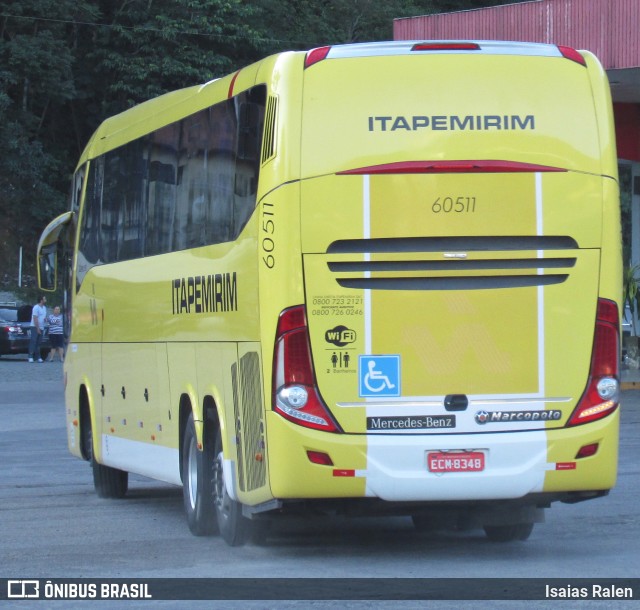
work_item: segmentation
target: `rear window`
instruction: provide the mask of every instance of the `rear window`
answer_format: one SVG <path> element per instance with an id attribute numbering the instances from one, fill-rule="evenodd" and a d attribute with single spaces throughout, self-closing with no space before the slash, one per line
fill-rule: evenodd
<path id="1" fill-rule="evenodd" d="M 11 308 L 0 308 L 0 319 L 7 321 L 11 321 L 14 322 L 18 320 L 18 313 L 17 309 Z"/>
<path id="2" fill-rule="evenodd" d="M 24 305 L 17 307 L 0 307 L 0 320 L 12 322 L 30 322 L 32 315 L 32 306 L 28 305 Z"/>

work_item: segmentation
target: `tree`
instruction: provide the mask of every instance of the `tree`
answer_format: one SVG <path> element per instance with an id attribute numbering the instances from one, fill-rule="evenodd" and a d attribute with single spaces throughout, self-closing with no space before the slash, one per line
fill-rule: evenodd
<path id="1" fill-rule="evenodd" d="M 35 248 L 39 234 L 49 220 L 65 209 L 70 176 L 78 156 L 93 131 L 104 118 L 166 91 L 205 81 L 233 70 L 239 61 L 253 59 L 255 52 L 251 42 L 257 35 L 248 24 L 254 7 L 238 0 L 46 0 L 13 0 L 5 3 L 0 16 L 0 108 L 3 118 L 0 128 L 0 205 L 5 227 L 0 235 L 0 254 L 6 268 L 16 269 L 18 245 L 23 245 L 31 255 L 26 260 L 27 269 L 32 273 L 35 265 Z"/>
<path id="2" fill-rule="evenodd" d="M 94 109 L 103 117 L 165 92 L 208 80 L 226 74 L 235 68 L 238 56 L 242 55 L 242 42 L 253 39 L 256 34 L 248 24 L 253 8 L 238 0 L 121 0 L 115 4 L 112 0 L 99 0 L 100 9 L 105 27 L 95 30 L 93 43 L 83 62 L 86 70 L 92 70 L 101 75 L 98 83 L 94 81 L 93 97 L 99 107 Z"/>
<path id="3" fill-rule="evenodd" d="M 291 49 L 304 49 L 325 44 L 391 39 L 393 18 L 504 3 L 499 0 L 331 0 L 320 2 L 308 0 L 4 0 L 0 15 L 0 144 L 0 211 L 4 221 L 0 230 L 0 260 L 5 263 L 0 273 L 16 268 L 18 245 L 24 246 L 29 254 L 25 262 L 31 273 L 35 265 L 35 248 L 39 234 L 49 220 L 65 209 L 68 186 L 76 160 L 92 132 L 104 118 L 164 92 L 220 77 L 268 54 Z"/>
<path id="4" fill-rule="evenodd" d="M 16 262 L 18 245 L 23 245 L 31 249 L 34 244 L 34 237 L 43 227 L 44 223 L 63 208 L 69 175 L 63 162 L 68 128 L 61 123 L 59 112 L 76 94 L 72 69 L 74 61 L 72 38 L 73 32 L 68 23 L 92 13 L 85 3 L 75 0 L 23 0 L 5 4 L 0 23 L 0 108 L 3 118 L 0 128 L 0 150 L 4 151 L 0 158 L 0 209 L 3 214 L 5 231 L 1 241 L 10 245 L 8 251 L 3 251 L 3 259 L 10 263 Z M 46 22 L 40 19 L 41 14 L 48 16 Z"/>
<path id="5" fill-rule="evenodd" d="M 524 0 L 336 0 L 327 0 L 320 2 L 297 0 L 254 0 L 258 26 L 263 32 L 261 48 L 265 54 L 292 49 L 303 49 L 328 44 L 389 40 L 393 39 L 393 20 L 397 18 L 490 6 Z"/>

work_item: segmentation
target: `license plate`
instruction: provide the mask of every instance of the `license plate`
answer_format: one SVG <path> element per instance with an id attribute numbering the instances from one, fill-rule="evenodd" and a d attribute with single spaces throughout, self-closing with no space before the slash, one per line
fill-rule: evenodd
<path id="1" fill-rule="evenodd" d="M 427 461 L 428 471 L 436 473 L 459 472 L 479 472 L 484 470 L 485 466 L 485 456 L 483 452 L 477 452 L 429 452 L 427 455 Z"/>

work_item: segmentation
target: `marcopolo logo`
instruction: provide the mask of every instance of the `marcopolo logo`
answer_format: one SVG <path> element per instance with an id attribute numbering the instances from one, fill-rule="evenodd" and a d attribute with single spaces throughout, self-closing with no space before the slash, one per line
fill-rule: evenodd
<path id="1" fill-rule="evenodd" d="M 482 410 L 475 413 L 475 419 L 478 424 L 516 422 L 534 422 L 557 421 L 562 418 L 562 411 L 558 410 L 513 411 L 488 411 Z"/>
<path id="2" fill-rule="evenodd" d="M 339 325 L 332 329 L 325 332 L 325 341 L 339 347 L 343 347 L 356 341 L 356 332 L 342 325 Z"/>

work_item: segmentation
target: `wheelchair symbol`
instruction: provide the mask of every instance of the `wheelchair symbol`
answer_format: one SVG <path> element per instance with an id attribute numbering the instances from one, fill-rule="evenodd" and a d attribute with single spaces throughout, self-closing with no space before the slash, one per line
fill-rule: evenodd
<path id="1" fill-rule="evenodd" d="M 399 356 L 359 356 L 360 382 L 360 396 L 368 397 L 381 396 L 399 396 L 399 369 L 400 361 Z"/>
<path id="2" fill-rule="evenodd" d="M 391 390 L 395 389 L 395 385 L 390 382 L 389 378 L 380 371 L 375 370 L 376 362 L 373 360 L 369 360 L 367 364 L 368 368 L 368 373 L 365 374 L 364 383 L 367 389 L 371 392 L 377 393 L 382 391 L 387 388 Z M 370 383 L 373 381 L 373 385 Z M 379 382 L 381 383 L 374 383 Z"/>

